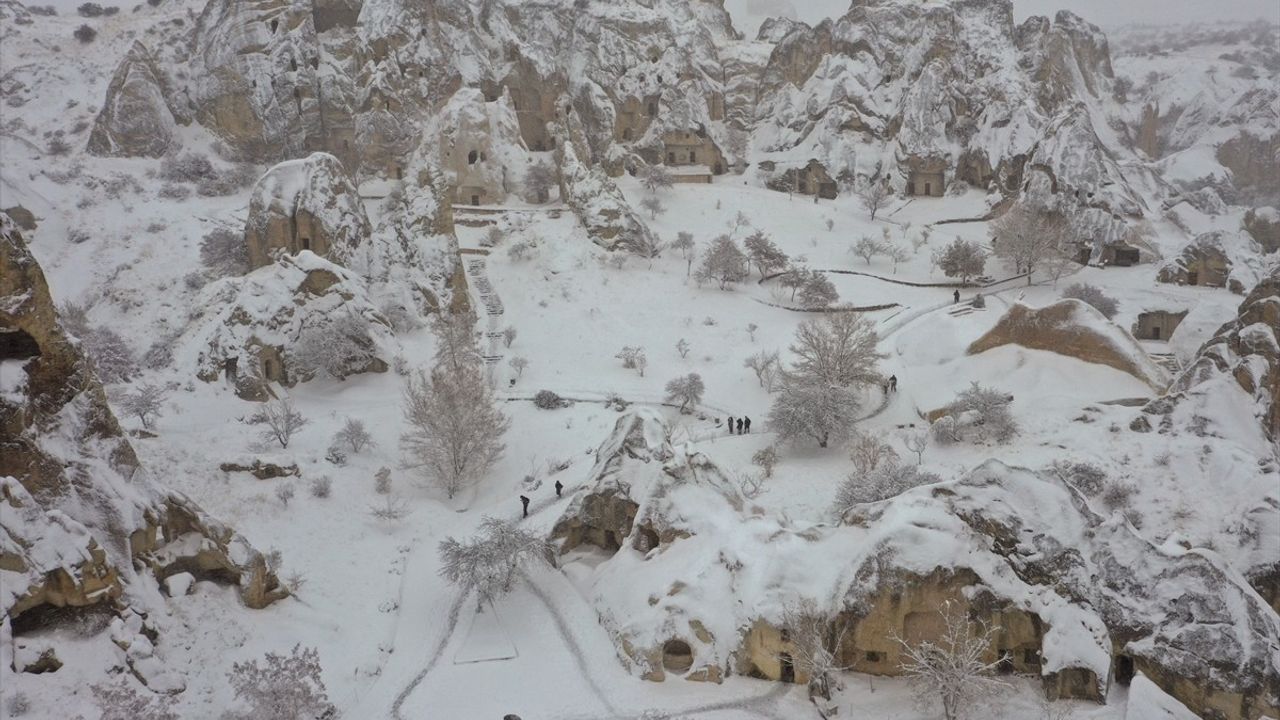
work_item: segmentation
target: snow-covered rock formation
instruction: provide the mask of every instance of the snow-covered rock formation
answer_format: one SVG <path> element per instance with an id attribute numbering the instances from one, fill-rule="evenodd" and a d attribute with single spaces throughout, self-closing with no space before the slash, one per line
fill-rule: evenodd
<path id="1" fill-rule="evenodd" d="M 338 159 L 326 153 L 314 153 L 304 159 L 285 161 L 274 166 L 257 182 L 252 191 L 245 231 L 250 266 L 256 268 L 268 265 L 279 253 L 294 254 L 307 250 L 344 265 L 368 239 L 372 230 L 357 190 Z"/>
<path id="2" fill-rule="evenodd" d="M 134 42 L 116 70 L 107 91 L 103 106 L 96 119 L 88 143 L 88 151 L 96 155 L 161 157 L 175 145 L 175 119 L 167 103 L 163 84 L 166 80 L 148 49 L 141 42 Z"/>
<path id="3" fill-rule="evenodd" d="M 78 345 L 62 330 L 41 270 L 12 222 L 0 215 L 0 360 L 4 385 L 0 392 L 0 521 L 5 531 L 0 539 L 0 602 L 12 628 L 39 627 L 43 614 L 62 607 L 133 606 L 143 611 L 162 601 L 158 584 L 169 576 L 187 571 L 196 577 L 238 584 L 245 604 L 258 609 L 287 594 L 258 552 L 233 530 L 210 517 L 186 497 L 161 487 L 139 462 L 108 404 L 103 390 Z"/>
<path id="4" fill-rule="evenodd" d="M 599 448 L 586 492 L 575 499 L 552 532 L 569 560 L 594 545 L 593 568 L 579 579 L 636 672 L 656 681 L 673 674 L 696 680 L 718 680 L 731 671 L 779 679 L 779 656 L 797 651 L 780 628 L 783 608 L 799 600 L 813 601 L 832 625 L 847 628 L 836 651 L 840 662 L 864 673 L 899 674 L 900 637 L 911 643 L 937 638 L 937 612 L 947 604 L 1001 627 L 988 655 L 1009 654 L 1014 669 L 1042 676 L 1049 697 L 1103 698 L 1114 680 L 1127 682 L 1136 669 L 1197 712 L 1247 718 L 1275 712 L 1280 663 L 1273 651 L 1280 637 L 1280 620 L 1237 573 L 1210 551 L 1151 546 L 1120 514 L 1106 515 L 1068 483 L 990 460 L 957 481 L 915 488 L 887 501 L 859 506 L 844 526 L 796 525 L 750 504 L 707 456 L 669 443 L 662 419 L 650 411 L 638 411 L 621 417 L 611 437 Z"/>

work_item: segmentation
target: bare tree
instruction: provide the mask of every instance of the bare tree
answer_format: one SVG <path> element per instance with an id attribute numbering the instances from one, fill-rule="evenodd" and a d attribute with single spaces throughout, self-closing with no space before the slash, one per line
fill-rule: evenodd
<path id="1" fill-rule="evenodd" d="M 854 464 L 854 469 L 856 473 L 864 475 L 875 470 L 883 464 L 896 463 L 898 459 L 897 454 L 890 445 L 882 441 L 878 437 L 857 431 L 850 442 L 850 458 Z"/>
<path id="2" fill-rule="evenodd" d="M 755 452 L 751 459 L 751 463 L 761 468 L 766 478 L 771 478 L 775 467 L 778 461 L 778 454 L 776 448 L 770 445 Z"/>
<path id="3" fill-rule="evenodd" d="M 134 390 L 122 396 L 120 401 L 121 409 L 128 414 L 138 417 L 145 429 L 150 429 L 154 420 L 163 414 L 163 403 L 167 396 L 167 389 L 162 386 L 149 383 L 144 383 Z"/>
<path id="4" fill-rule="evenodd" d="M 761 387 L 770 392 L 780 364 L 778 351 L 767 352 L 762 350 L 746 358 L 743 365 L 753 370 Z"/>
<path id="5" fill-rule="evenodd" d="M 686 339 L 680 338 L 676 344 L 675 347 L 678 353 L 682 359 L 687 358 L 688 354 L 690 351 L 690 345 Z"/>
<path id="6" fill-rule="evenodd" d="M 769 418 L 771 426 L 778 434 L 781 440 L 794 443 L 803 440 L 816 441 L 819 447 L 826 448 L 833 442 L 839 444 L 850 436 L 857 418 L 859 402 L 853 391 L 841 386 L 830 386 L 816 382 L 808 382 L 784 373 L 780 391 L 771 408 Z"/>
<path id="7" fill-rule="evenodd" d="M 780 276 L 779 281 L 783 288 L 791 289 L 791 294 L 790 299 L 794 302 L 797 291 L 807 285 L 815 273 L 812 271 L 802 266 L 793 266 Z"/>
<path id="8" fill-rule="evenodd" d="M 811 697 L 819 696 L 829 700 L 831 696 L 830 683 L 832 674 L 848 669 L 837 661 L 837 653 L 850 629 L 849 624 L 838 617 L 832 621 L 810 598 L 785 603 L 782 610 L 781 625 L 787 632 L 792 652 L 789 653 L 795 669 L 809 678 L 808 689 Z"/>
<path id="9" fill-rule="evenodd" d="M 518 356 L 511 358 L 508 362 L 509 366 L 516 372 L 517 379 L 521 378 L 524 371 L 528 366 L 529 362 L 526 358 Z"/>
<path id="10" fill-rule="evenodd" d="M 200 245 L 200 261 L 212 272 L 214 277 L 241 276 L 249 270 L 248 248 L 242 232 L 235 232 L 227 228 L 221 227 L 213 230 L 204 236 Z"/>
<path id="11" fill-rule="evenodd" d="M 296 489 L 292 483 L 278 485 L 275 489 L 275 494 L 277 498 L 283 506 L 287 507 L 289 503 L 296 495 Z"/>
<path id="12" fill-rule="evenodd" d="M 615 356 L 615 358 L 622 360 L 624 369 L 637 369 L 641 363 L 641 358 L 644 358 L 645 354 L 643 347 L 637 346 L 624 346 Z"/>
<path id="13" fill-rule="evenodd" d="M 1017 433 L 1017 425 L 1009 408 L 1012 398 L 1007 394 L 972 382 L 971 387 L 958 394 L 956 400 L 947 406 L 943 416 L 933 423 L 932 429 L 935 439 L 945 443 L 956 442 L 967 439 L 980 442 L 990 440 L 1006 442 Z"/>
<path id="14" fill-rule="evenodd" d="M 916 454 L 917 458 L 917 465 L 922 463 L 923 456 L 929 445 L 931 435 L 927 429 L 907 429 L 902 433 L 901 437 L 904 447 L 910 452 Z"/>
<path id="15" fill-rule="evenodd" d="M 779 249 L 775 243 L 762 231 L 756 231 L 745 239 L 744 244 L 750 263 L 755 264 L 762 279 L 772 271 L 786 267 L 789 259 L 786 253 Z"/>
<path id="16" fill-rule="evenodd" d="M 827 277 L 825 273 L 819 272 L 808 273 L 807 280 L 799 292 L 802 307 L 815 309 L 827 307 L 838 301 L 839 295 L 834 285 Z"/>
<path id="17" fill-rule="evenodd" d="M 652 165 L 643 170 L 640 178 L 642 186 L 652 194 L 656 194 L 659 190 L 667 190 L 672 188 L 674 184 L 674 177 L 670 171 L 664 166 L 660 165 Z"/>
<path id="18" fill-rule="evenodd" d="M 429 373 L 422 369 L 410 377 L 403 396 L 403 415 L 409 429 L 401 436 L 401 446 L 407 456 L 406 465 L 419 470 L 426 480 L 445 490 L 449 498 L 453 498 L 459 490 L 479 480 L 500 458 L 505 447 L 501 440 L 510 423 L 496 406 L 492 393 L 478 366 L 471 365 L 453 369 L 441 365 Z"/>
<path id="19" fill-rule="evenodd" d="M 227 680 L 235 692 L 236 698 L 248 706 L 248 711 L 230 713 L 229 717 L 241 720 L 311 720 L 336 716 L 337 710 L 329 701 L 322 678 L 322 671 L 317 650 L 296 645 L 289 655 L 267 652 L 261 665 L 257 660 L 234 663 Z"/>
<path id="20" fill-rule="evenodd" d="M 899 263 L 904 262 L 910 259 L 911 255 L 904 247 L 896 244 L 889 244 L 885 251 L 886 256 L 893 262 L 893 273 L 896 274 Z"/>
<path id="21" fill-rule="evenodd" d="M 292 374 L 306 378 L 322 374 L 341 380 L 353 374 L 364 371 L 377 357 L 377 349 L 369 332 L 369 323 L 353 312 L 339 312 L 319 323 L 313 323 L 303 328 L 301 335 L 293 350 L 286 359 Z"/>
<path id="22" fill-rule="evenodd" d="M 698 275 L 702 281 L 717 281 L 722 291 L 734 283 L 746 280 L 749 274 L 749 267 L 747 257 L 728 235 L 721 235 L 714 239 L 705 254 Z"/>
<path id="23" fill-rule="evenodd" d="M 884 244 L 869 236 L 863 235 L 849 250 L 857 256 L 863 258 L 868 265 L 875 256 L 884 253 L 886 248 Z"/>
<path id="24" fill-rule="evenodd" d="M 1062 297 L 1080 300 L 1095 308 L 1108 319 L 1112 319 L 1118 312 L 1118 303 L 1100 288 L 1096 286 L 1084 283 L 1075 283 L 1062 292 Z"/>
<path id="25" fill-rule="evenodd" d="M 407 502 L 388 491 L 384 496 L 382 504 L 371 505 L 369 509 L 370 514 L 376 519 L 390 522 L 401 520 L 409 514 L 409 510 Z"/>
<path id="26" fill-rule="evenodd" d="M 805 379 L 825 385 L 845 387 L 879 382 L 878 361 L 888 356 L 877 352 L 878 337 L 871 321 L 855 313 L 830 313 L 822 320 L 803 321 L 797 328 L 795 342 L 789 349 L 799 358 L 794 366 L 794 372 Z"/>
<path id="27" fill-rule="evenodd" d="M 280 443 L 282 448 L 287 448 L 291 439 L 298 431 L 309 423 L 295 408 L 291 399 L 286 397 L 265 403 L 261 408 L 250 417 L 251 424 L 265 424 L 265 428 L 259 433 L 263 439 L 269 441 L 274 440 Z"/>
<path id="28" fill-rule="evenodd" d="M 940 252 L 935 263 L 944 272 L 947 277 L 960 277 L 962 282 L 967 283 L 970 278 L 981 275 L 985 267 L 986 257 L 980 245 L 975 242 L 962 240 L 957 237 Z"/>
<path id="29" fill-rule="evenodd" d="M 100 720 L 179 720 L 180 716 L 173 709 L 173 700 L 172 696 L 158 695 L 152 692 L 139 693 L 130 685 L 126 675 L 114 684 L 98 684 L 91 687 L 95 702 L 102 714 Z M 8 716 L 17 718 L 22 712 L 14 712 L 14 707 L 8 707 Z M 15 694 L 10 697 L 19 697 Z"/>
<path id="30" fill-rule="evenodd" d="M 886 205 L 892 196 L 892 192 L 887 183 L 875 181 L 870 181 L 857 191 L 857 195 L 870 214 L 870 219 L 874 221 L 878 212 Z"/>
<path id="31" fill-rule="evenodd" d="M 555 172 L 549 165 L 541 162 L 530 164 L 525 173 L 523 182 L 526 193 L 526 200 L 540 204 L 548 201 L 550 189 L 557 184 Z"/>
<path id="32" fill-rule="evenodd" d="M 469 311 L 458 313 L 443 312 L 432 315 L 431 328 L 437 340 L 435 359 L 436 365 L 454 369 L 476 365 L 482 363 L 482 356 L 477 343 L 476 323 L 477 319 L 474 313 Z"/>
<path id="33" fill-rule="evenodd" d="M 702 400 L 705 388 L 702 378 L 698 373 L 691 373 L 687 375 L 678 377 L 668 382 L 666 386 L 666 401 L 671 402 L 679 402 L 679 409 L 682 414 L 686 414 Z"/>
<path id="34" fill-rule="evenodd" d="M 375 444 L 372 437 L 361 420 L 348 417 L 343 427 L 335 435 L 333 440 L 334 444 L 344 445 L 350 448 L 353 453 L 359 453 L 365 448 Z"/>
<path id="35" fill-rule="evenodd" d="M 502 336 L 504 343 L 504 347 L 509 348 L 518 334 L 517 328 L 509 325 L 502 330 Z"/>
<path id="36" fill-rule="evenodd" d="M 552 551 L 547 542 L 534 532 L 518 527 L 515 523 L 491 517 L 484 517 L 481 522 L 478 534 L 467 540 L 460 541 L 451 537 L 441 542 L 439 548 L 442 564 L 439 574 L 465 591 L 476 590 L 478 605 L 493 601 L 513 588 L 516 575 L 521 567 L 547 563 Z"/>
<path id="37" fill-rule="evenodd" d="M 651 195 L 644 198 L 639 205 L 650 214 L 651 219 L 656 219 L 657 215 L 663 213 L 666 209 L 656 195 Z"/>
<path id="38" fill-rule="evenodd" d="M 912 646 L 900 638 L 895 638 L 904 651 L 901 668 L 910 680 L 918 703 L 928 708 L 941 701 L 945 720 L 959 720 L 966 715 L 968 710 L 1000 694 L 1007 686 L 992 676 L 1002 658 L 989 662 L 985 660 L 999 629 L 984 623 L 971 623 L 948 601 L 939 611 L 944 619 L 944 631 L 937 641 L 923 641 Z"/>
<path id="39" fill-rule="evenodd" d="M 677 233 L 677 238 L 670 243 L 670 247 L 681 252 L 682 258 L 686 261 L 687 267 L 686 272 L 686 276 L 690 276 L 692 265 L 697 255 L 697 251 L 694 239 L 691 233 L 681 231 Z"/>
<path id="40" fill-rule="evenodd" d="M 732 238 L 740 230 L 750 226 L 750 221 L 743 211 L 738 211 L 732 219 L 727 224 L 729 231 L 729 237 Z"/>
<path id="41" fill-rule="evenodd" d="M 995 254 L 1013 265 L 1016 272 L 1027 272 L 1027 284 L 1031 285 L 1032 275 L 1045 258 L 1062 250 L 1071 234 L 1069 223 L 1061 213 L 1033 208 L 1026 205 L 1016 205 L 991 225 L 996 234 L 993 240 Z"/>
<path id="42" fill-rule="evenodd" d="M 747 323 L 746 329 L 752 342 L 756 341 L 755 333 L 759 328 L 757 324 L 753 323 Z"/>

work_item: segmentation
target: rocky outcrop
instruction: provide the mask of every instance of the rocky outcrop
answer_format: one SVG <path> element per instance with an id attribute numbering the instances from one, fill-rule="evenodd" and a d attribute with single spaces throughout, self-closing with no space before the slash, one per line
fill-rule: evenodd
<path id="1" fill-rule="evenodd" d="M 581 220 L 593 242 L 609 250 L 624 250 L 643 253 L 645 249 L 653 246 L 654 239 L 648 227 L 634 212 L 619 189 L 602 169 L 588 165 L 582 158 L 583 147 L 580 142 L 564 141 L 557 147 L 557 159 L 560 170 L 560 195 Z"/>
<path id="2" fill-rule="evenodd" d="M 245 234 L 250 266 L 256 268 L 270 264 L 279 253 L 294 255 L 303 251 L 309 251 L 339 264 L 345 264 L 371 235 L 371 227 L 357 191 L 338 158 L 324 153 L 315 153 L 303 159 L 287 161 L 272 167 L 257 183 L 252 191 Z"/>
<path id="3" fill-rule="evenodd" d="M 442 110 L 437 123 L 439 129 L 438 162 L 445 170 L 448 182 L 454 189 L 454 203 L 473 205 L 502 203 L 521 180 L 514 172 L 527 163 L 516 112 L 511 106 L 510 96 L 506 94 L 488 103 L 479 89 L 463 88 L 456 93 Z"/>
<path id="4" fill-rule="evenodd" d="M 161 581 L 175 564 L 189 564 L 204 571 L 195 576 L 238 585 L 246 605 L 259 608 L 286 594 L 262 558 L 240 535 L 208 516 L 187 498 L 158 486 L 141 466 L 108 405 L 103 389 L 80 350 L 61 328 L 44 276 L 15 226 L 0 215 L 0 361 L 7 367 L 0 395 L 0 567 L 0 605 L 11 618 L 35 617 L 35 625 L 49 608 L 109 605 L 124 597 L 129 584 L 155 582 L 138 571 L 147 567 Z"/>
<path id="5" fill-rule="evenodd" d="M 162 157 L 175 146 L 175 120 L 166 100 L 165 77 L 156 65 L 155 59 L 142 43 L 135 41 L 113 75 L 102 108 L 95 120 L 87 148 L 89 153 L 102 156 L 147 157 Z"/>
<path id="6" fill-rule="evenodd" d="M 1266 254 L 1280 250 L 1280 209 L 1268 206 L 1248 210 L 1243 219 L 1243 226 L 1245 230 L 1261 247 Z"/>
<path id="7" fill-rule="evenodd" d="M 1092 307 L 1078 300 L 1064 300 L 1049 306 L 1036 308 L 1015 303 L 993 328 L 969 346 L 967 353 L 973 355 L 1007 344 L 1056 353 L 1088 362 L 1102 364 L 1132 375 L 1157 390 L 1163 389 L 1167 382 L 1165 374 L 1147 355 L 1132 337 L 1120 327 L 1113 324 Z"/>
<path id="8" fill-rule="evenodd" d="M 1242 293 L 1245 285 L 1239 278 L 1232 278 L 1233 264 L 1227 249 L 1239 239 L 1239 234 L 1216 231 L 1200 235 L 1185 247 L 1180 254 L 1166 261 L 1157 271 L 1157 281 L 1182 285 L 1195 285 L 1230 288 L 1233 292 Z"/>

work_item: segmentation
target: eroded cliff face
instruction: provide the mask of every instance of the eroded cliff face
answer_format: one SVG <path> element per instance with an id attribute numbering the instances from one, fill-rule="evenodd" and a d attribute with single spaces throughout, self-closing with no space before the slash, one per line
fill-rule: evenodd
<path id="1" fill-rule="evenodd" d="M 94 155 L 161 157 L 175 145 L 176 122 L 166 100 L 165 79 L 149 50 L 139 42 L 134 42 L 116 70 L 107 91 L 106 100 L 95 121 L 86 149 Z"/>
<path id="2" fill-rule="evenodd" d="M 14 224 L 0 214 L 0 362 L 4 367 L 4 386 L 0 390 L 0 515 L 5 532 L 0 538 L 0 596 L 4 610 L 13 620 L 54 607 L 139 605 L 142 609 L 159 600 L 156 582 L 178 571 L 239 586 L 245 604 L 256 609 L 286 595 L 260 553 L 230 528 L 208 516 L 188 498 L 159 486 L 147 475 L 111 411 L 102 387 L 77 345 L 61 328 L 43 273 Z"/>

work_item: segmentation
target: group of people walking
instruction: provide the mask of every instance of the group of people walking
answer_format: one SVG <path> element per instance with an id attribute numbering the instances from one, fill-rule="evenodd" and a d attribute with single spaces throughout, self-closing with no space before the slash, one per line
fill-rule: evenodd
<path id="1" fill-rule="evenodd" d="M 750 433 L 751 421 L 749 417 L 736 418 L 736 434 L 746 434 Z M 735 418 L 732 416 L 728 416 L 728 427 L 730 434 L 735 434 Z"/>
<path id="2" fill-rule="evenodd" d="M 519 498 L 522 504 L 523 518 L 527 518 L 529 515 L 529 506 L 531 499 L 525 495 L 520 495 Z M 562 492 L 564 485 L 558 480 L 554 483 L 554 487 L 557 498 L 562 497 Z"/>

